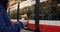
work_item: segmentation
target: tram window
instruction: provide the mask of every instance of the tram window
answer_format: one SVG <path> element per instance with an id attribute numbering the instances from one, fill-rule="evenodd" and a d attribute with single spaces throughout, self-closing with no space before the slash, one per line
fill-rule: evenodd
<path id="1" fill-rule="evenodd" d="M 33 0 L 31 0 L 32 1 L 32 3 L 29 2 L 27 3 L 27 1 L 22 0 L 23 2 L 20 2 L 23 3 L 22 7 L 24 5 L 24 7 L 22 9 L 20 9 L 20 11 L 19 11 L 19 17 L 21 19 L 23 16 L 25 19 L 30 19 L 31 20 L 34 19 L 34 10 L 35 10 L 34 4 L 35 2 Z M 17 10 L 19 8 L 15 9 L 18 6 L 14 7 L 16 5 L 14 4 L 14 6 L 12 4 L 11 7 L 13 6 L 13 8 L 9 8 L 8 10 L 9 10 L 8 13 L 11 19 L 12 18 L 12 19 L 17 19 Z M 26 5 L 28 5 L 28 3 L 30 4 L 33 4 L 33 5 L 32 5 L 31 6 L 29 5 L 29 6 L 26 6 Z M 24 4 L 24 2 L 27 3 L 27 4 Z M 10 2 L 9 4 L 11 4 Z M 28 0 L 28 1 L 30 1 Z M 25 6 L 26 6 L 26 7 Z"/>
<path id="2" fill-rule="evenodd" d="M 34 6 L 32 4 L 32 6 L 25 8 L 22 10 L 24 12 L 20 15 L 22 15 L 26 14 L 26 17 L 24 18 L 32 20 L 34 19 Z"/>
<path id="3" fill-rule="evenodd" d="M 48 3 L 44 3 L 44 5 L 42 2 L 40 7 L 42 7 L 40 13 L 39 17 L 40 15 L 40 20 L 60 20 L 60 14 L 59 16 L 60 12 L 60 5 L 54 4 L 50 3 L 52 4 Z M 42 13 L 41 14 L 41 12 L 42 12 Z"/>

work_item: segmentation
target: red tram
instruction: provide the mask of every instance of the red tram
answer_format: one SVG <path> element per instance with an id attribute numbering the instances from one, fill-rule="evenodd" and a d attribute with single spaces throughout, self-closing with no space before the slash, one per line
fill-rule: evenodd
<path id="1" fill-rule="evenodd" d="M 40 3 L 40 5 L 37 5 L 38 7 L 35 7 L 35 5 L 30 6 L 30 8 L 28 7 L 28 10 L 33 13 L 29 14 L 30 17 L 28 17 L 29 18 L 29 22 L 28 22 L 28 29 L 30 29 L 30 30 L 36 30 L 36 28 L 40 28 L 38 30 L 42 32 L 60 32 L 60 15 L 59 14 L 60 14 L 60 4 L 57 4 L 56 2 L 46 3 L 46 2 L 42 2 L 42 3 Z M 12 23 L 15 24 L 17 21 L 16 20 L 12 20 Z M 39 17 L 36 17 L 36 15 L 34 15 L 34 11 L 35 11 L 35 13 L 37 13 L 37 16 L 39 16 Z M 39 23 L 36 23 L 36 21 L 35 21 L 37 19 L 39 20 Z M 34 7 L 37 9 L 38 12 L 37 12 L 34 10 Z M 39 6 L 40 8 L 38 8 Z M 30 11 L 30 9 L 32 10 Z M 36 19 L 34 17 L 36 17 Z M 35 25 L 38 24 L 38 25 Z M 34 27 L 37 26 L 37 27 Z M 38 12 L 40 12 L 38 13 Z M 30 19 L 30 18 L 32 18 Z M 32 9 L 31 8 L 32 8 Z M 38 8 L 38 9 L 37 8 Z M 40 10 L 39 9 L 40 9 Z M 38 10 L 39 10 L 39 11 Z M 32 11 L 33 11 L 33 12 Z M 25 13 L 25 12 L 24 12 Z M 32 15 L 32 16 L 31 16 Z M 39 19 L 38 18 L 39 18 Z"/>

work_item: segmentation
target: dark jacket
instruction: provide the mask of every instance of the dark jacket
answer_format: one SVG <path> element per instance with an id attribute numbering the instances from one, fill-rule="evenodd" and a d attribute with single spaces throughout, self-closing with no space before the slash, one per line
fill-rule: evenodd
<path id="1" fill-rule="evenodd" d="M 10 18 L 8 17 L 7 12 L 7 5 L 6 7 L 7 0 L 0 0 L 0 32 L 18 32 L 22 27 L 23 29 L 23 25 L 22 22 L 20 22 L 15 25 L 11 24 Z"/>

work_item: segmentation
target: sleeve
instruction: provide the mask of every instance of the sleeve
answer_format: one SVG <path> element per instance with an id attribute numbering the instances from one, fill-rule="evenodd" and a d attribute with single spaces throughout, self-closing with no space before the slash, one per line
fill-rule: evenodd
<path id="1" fill-rule="evenodd" d="M 3 16 L 4 20 L 6 24 L 5 31 L 8 32 L 13 32 L 11 31 L 15 32 L 20 31 L 21 28 L 23 28 L 23 23 L 22 22 L 18 22 L 16 25 L 12 25 L 10 19 L 7 14 L 6 12 L 3 12 L 4 15 Z"/>
<path id="2" fill-rule="evenodd" d="M 16 32 L 20 30 L 22 27 L 23 29 L 23 24 L 24 23 L 20 22 L 15 25 L 11 24 L 10 18 L 9 18 L 6 10 L 1 6 L 0 7 L 0 13 L 1 11 L 0 15 L 0 19 L 1 17 L 0 22 L 0 31 L 3 32 Z"/>
<path id="3" fill-rule="evenodd" d="M 21 30 L 22 27 L 23 29 L 23 25 L 22 22 L 17 23 L 19 24 L 13 25 L 6 26 L 7 24 L 2 20 L 0 20 L 0 32 L 17 32 Z"/>
<path id="4" fill-rule="evenodd" d="M 5 28 L 4 32 L 18 32 L 22 29 L 20 28 L 23 28 L 23 26 L 21 22 L 19 22 L 19 23 L 15 25 L 11 25 L 6 27 Z"/>

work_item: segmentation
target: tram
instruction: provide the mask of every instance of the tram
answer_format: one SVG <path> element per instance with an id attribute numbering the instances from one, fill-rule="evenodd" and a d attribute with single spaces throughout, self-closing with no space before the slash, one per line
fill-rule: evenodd
<path id="1" fill-rule="evenodd" d="M 34 8 L 36 9 L 32 11 L 36 13 L 32 13 L 28 15 L 31 17 L 28 17 L 28 21 L 29 20 L 27 28 L 30 30 L 42 32 L 60 32 L 60 14 L 59 16 L 60 12 L 60 3 L 58 3 L 54 1 L 53 2 L 47 3 L 48 2 L 36 3 L 38 5 L 34 5 L 31 7 L 30 5 L 30 8 L 29 7 L 28 10 L 29 12 L 30 10 L 29 9 L 32 8 L 33 9 L 32 7 L 36 7 Z M 13 22 L 15 25 L 16 21 L 17 20 L 12 20 L 12 24 Z M 38 7 L 39 7 L 39 8 L 38 9 Z"/>

